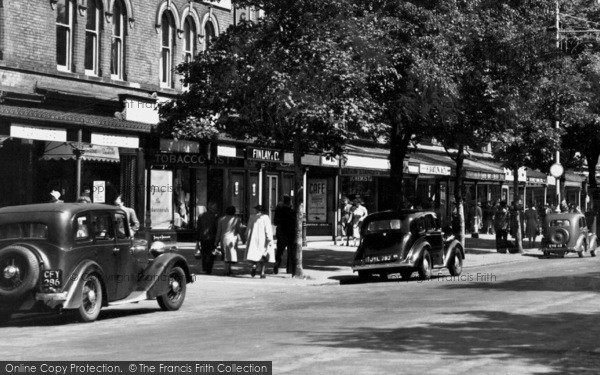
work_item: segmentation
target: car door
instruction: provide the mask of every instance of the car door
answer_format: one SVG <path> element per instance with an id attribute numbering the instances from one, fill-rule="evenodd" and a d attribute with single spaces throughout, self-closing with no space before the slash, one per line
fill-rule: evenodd
<path id="1" fill-rule="evenodd" d="M 442 234 L 441 229 L 437 227 L 435 219 L 432 215 L 425 215 L 423 218 L 426 232 L 427 240 L 431 247 L 431 253 L 432 261 L 434 265 L 438 265 L 443 264 L 443 238 Z"/>
<path id="2" fill-rule="evenodd" d="M 109 211 L 94 211 L 89 213 L 90 219 L 90 224 L 88 229 L 93 243 L 93 258 L 100 266 L 104 274 L 104 283 L 106 288 L 107 296 L 106 297 L 108 301 L 112 301 L 116 299 L 117 289 L 123 278 L 119 271 L 119 263 L 118 254 L 114 251 L 116 247 L 116 243 L 114 226 L 112 213 Z"/>
<path id="3" fill-rule="evenodd" d="M 129 227 L 127 224 L 127 217 L 125 213 L 120 211 L 115 211 L 113 215 L 115 231 L 115 246 L 113 250 L 113 254 L 117 262 L 117 268 L 122 280 L 117 286 L 116 297 L 115 295 L 116 300 L 125 298 L 137 287 L 137 276 L 138 272 L 134 268 L 136 263 L 134 262 L 131 248 L 132 244 L 131 236 L 129 232 Z"/>

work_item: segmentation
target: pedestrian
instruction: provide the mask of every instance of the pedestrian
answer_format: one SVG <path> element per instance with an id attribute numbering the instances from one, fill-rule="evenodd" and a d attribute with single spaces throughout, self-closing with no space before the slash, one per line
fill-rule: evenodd
<path id="1" fill-rule="evenodd" d="M 355 208 L 352 212 L 352 219 L 351 217 L 352 226 L 353 246 L 356 246 L 356 241 L 360 239 L 360 228 L 364 219 L 368 214 L 367 208 L 362 205 L 362 199 L 358 198 L 354 200 L 353 204 Z"/>
<path id="2" fill-rule="evenodd" d="M 140 225 L 138 218 L 134 209 L 125 206 L 122 199 L 122 195 L 120 194 L 115 198 L 114 204 L 121 209 L 126 213 L 127 222 L 129 229 L 130 237 L 133 238 L 135 234 L 139 229 Z"/>
<path id="3" fill-rule="evenodd" d="M 473 226 L 472 237 L 474 238 L 478 238 L 479 236 L 479 231 L 482 225 L 483 214 L 481 206 L 481 202 L 477 202 L 476 206 L 474 208 L 472 218 L 473 222 Z"/>
<path id="4" fill-rule="evenodd" d="M 274 221 L 273 223 L 276 227 L 276 233 L 277 243 L 275 257 L 275 263 L 273 269 L 273 274 L 278 274 L 284 252 L 287 248 L 287 260 L 286 273 L 292 273 L 293 267 L 291 263 L 293 258 L 292 253 L 295 247 L 294 246 L 296 223 L 296 214 L 291 205 L 291 199 L 289 195 L 283 195 L 282 202 L 276 208 L 274 214 Z"/>
<path id="5" fill-rule="evenodd" d="M 539 216 L 533 204 L 531 204 L 525 212 L 524 217 L 525 215 L 526 229 L 526 234 L 529 240 L 529 247 L 535 247 L 535 242 L 539 229 Z"/>
<path id="6" fill-rule="evenodd" d="M 217 228 L 214 247 L 216 248 L 220 245 L 224 256 L 225 266 L 225 276 L 232 276 L 232 265 L 238 262 L 237 249 L 238 251 L 238 241 L 242 234 L 242 227 L 240 218 L 236 216 L 235 217 L 236 209 L 233 205 L 225 209 L 225 215 L 219 218 L 217 224 Z"/>
<path id="7" fill-rule="evenodd" d="M 341 236 L 341 245 L 344 246 L 344 237 L 346 237 L 346 245 L 348 246 L 351 233 L 351 217 L 352 205 L 349 200 L 345 195 L 342 200 L 341 206 L 341 210 L 340 221 L 339 223 L 342 235 Z"/>
<path id="8" fill-rule="evenodd" d="M 195 257 L 201 256 L 202 264 L 202 269 L 207 274 L 211 274 L 216 256 L 215 249 L 215 245 L 217 230 L 218 215 L 216 202 L 209 202 L 206 211 L 199 215 L 197 222 L 197 253 Z"/>
<path id="9" fill-rule="evenodd" d="M 63 200 L 60 200 L 61 194 L 61 193 L 55 190 L 52 190 L 50 193 L 50 203 L 64 203 Z"/>
<path id="10" fill-rule="evenodd" d="M 508 246 L 508 239 L 509 217 L 509 213 L 507 208 L 506 201 L 502 201 L 499 206 L 494 216 L 494 228 L 496 235 L 496 245 L 498 253 L 506 253 Z"/>
<path id="11" fill-rule="evenodd" d="M 266 212 L 265 206 L 260 204 L 254 207 L 258 212 L 249 218 L 246 236 L 246 260 L 252 262 L 251 277 L 256 276 L 258 264 L 260 267 L 259 273 L 261 278 L 265 278 L 265 263 L 271 263 L 275 262 L 275 258 L 273 242 L 272 224 L 270 219 Z"/>

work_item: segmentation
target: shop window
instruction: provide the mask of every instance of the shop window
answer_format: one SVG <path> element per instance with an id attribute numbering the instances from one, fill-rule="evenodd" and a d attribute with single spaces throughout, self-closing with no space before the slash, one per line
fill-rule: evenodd
<path id="1" fill-rule="evenodd" d="M 85 60 L 84 61 L 85 73 L 88 75 L 92 75 L 97 76 L 99 72 L 99 49 L 101 12 L 99 0 L 89 0 L 87 5 L 86 20 Z"/>
<path id="2" fill-rule="evenodd" d="M 57 69 L 63 71 L 71 71 L 72 61 L 73 47 L 73 0 L 58 0 L 56 7 L 57 14 L 56 19 L 56 47 Z"/>
<path id="3" fill-rule="evenodd" d="M 191 62 L 196 54 L 196 44 L 197 36 L 196 27 L 192 17 L 186 17 L 184 25 L 184 45 L 183 58 L 184 62 Z"/>
<path id="4" fill-rule="evenodd" d="M 125 58 L 124 54 L 125 50 L 125 34 L 126 16 L 124 7 L 121 1 L 118 0 L 114 2 L 112 21 L 113 25 L 112 29 L 111 46 L 111 78 L 117 80 L 124 80 L 124 72 Z"/>
<path id="5" fill-rule="evenodd" d="M 173 185 L 174 189 L 173 196 L 174 213 L 173 218 L 173 228 L 178 229 L 193 228 L 192 221 L 193 221 L 192 214 L 190 211 L 190 177 L 188 169 L 180 169 L 175 171 L 174 172 L 174 178 Z"/>
<path id="6" fill-rule="evenodd" d="M 173 53 L 174 48 L 175 28 L 173 19 L 170 12 L 164 12 L 161 19 L 161 34 L 162 40 L 160 62 L 160 83 L 161 87 L 172 87 Z"/>

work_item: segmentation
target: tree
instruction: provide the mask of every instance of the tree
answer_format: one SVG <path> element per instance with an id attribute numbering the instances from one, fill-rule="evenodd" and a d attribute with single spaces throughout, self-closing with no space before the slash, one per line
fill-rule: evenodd
<path id="1" fill-rule="evenodd" d="M 221 134 L 227 134 L 237 139 L 252 139 L 256 144 L 294 152 L 294 187 L 297 197 L 302 197 L 301 190 L 303 180 L 302 155 L 309 152 L 333 156 L 342 154 L 344 145 L 359 134 L 376 134 L 376 116 L 379 108 L 371 101 L 367 88 L 367 67 L 377 55 L 367 41 L 354 31 L 363 28 L 360 17 L 361 8 L 347 0 L 317 2 L 310 0 L 292 0 L 284 2 L 273 0 L 255 1 L 233 1 L 237 6 L 253 6 L 265 10 L 265 17 L 256 23 L 246 22 L 230 28 L 218 38 L 208 51 L 199 54 L 193 62 L 181 65 L 177 70 L 183 77 L 188 89 L 175 100 L 162 106 L 159 111 L 163 119 L 159 130 L 176 138 L 206 139 Z M 295 199 L 296 221 L 295 277 L 303 276 L 301 239 L 303 212 L 300 199 Z"/>

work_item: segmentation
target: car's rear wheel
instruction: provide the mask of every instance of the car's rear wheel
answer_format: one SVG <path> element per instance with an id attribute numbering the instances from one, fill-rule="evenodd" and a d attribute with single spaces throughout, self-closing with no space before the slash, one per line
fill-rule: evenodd
<path id="1" fill-rule="evenodd" d="M 82 298 L 80 307 L 75 311 L 78 319 L 84 322 L 90 322 L 94 321 L 98 318 L 102 305 L 103 300 L 102 287 L 99 278 L 94 274 L 89 274 L 84 277 L 81 286 L 81 298 Z"/>
<path id="2" fill-rule="evenodd" d="M 157 297 L 157 301 L 162 310 L 169 311 L 174 311 L 179 309 L 182 305 L 184 301 L 186 292 L 186 276 L 182 268 L 178 267 L 173 267 L 169 273 L 169 292 Z"/>
<path id="3" fill-rule="evenodd" d="M 419 278 L 422 280 L 428 280 L 431 278 L 432 270 L 432 266 L 431 257 L 428 251 L 429 250 L 423 250 L 423 254 L 420 262 L 419 263 L 418 270 Z"/>
<path id="4" fill-rule="evenodd" d="M 39 263 L 34 253 L 26 247 L 15 245 L 11 245 L 0 250 L 0 297 L 11 299 L 19 298 L 24 294 L 34 288 L 38 281 L 40 272 Z"/>
<path id="5" fill-rule="evenodd" d="M 463 264 L 463 260 L 459 251 L 454 251 L 450 260 L 449 261 L 448 267 L 449 271 L 452 276 L 459 276 L 462 272 Z"/>

